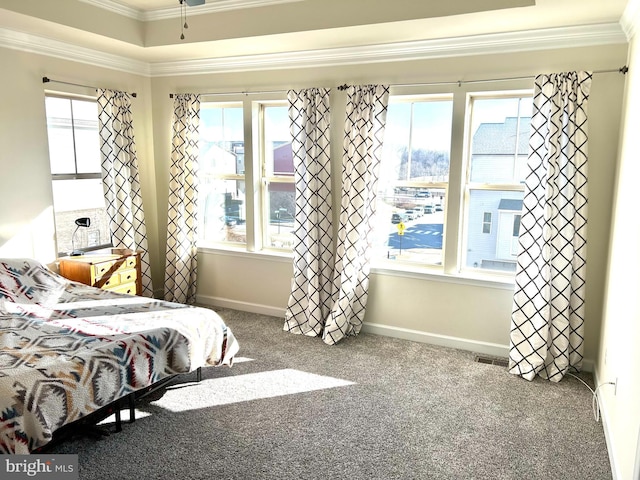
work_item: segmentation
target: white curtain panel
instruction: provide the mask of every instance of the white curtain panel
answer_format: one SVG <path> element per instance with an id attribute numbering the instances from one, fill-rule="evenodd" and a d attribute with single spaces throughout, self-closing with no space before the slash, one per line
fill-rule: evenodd
<path id="1" fill-rule="evenodd" d="M 177 94 L 174 98 L 173 129 L 169 190 L 164 299 L 170 301 L 191 304 L 195 302 L 197 269 L 197 161 L 198 157 L 200 98 L 195 94 Z"/>
<path id="2" fill-rule="evenodd" d="M 534 107 L 531 123 L 530 149 L 519 240 L 520 248 L 517 264 L 510 337 L 509 371 L 531 381 L 537 374 L 552 381 L 560 381 L 570 368 L 581 369 L 583 357 L 586 262 L 587 183 L 587 107 L 592 75 L 586 71 L 537 76 L 535 80 Z"/>
<path id="3" fill-rule="evenodd" d="M 330 315 L 326 321 L 322 337 L 326 344 L 335 344 L 346 336 L 358 334 L 362 325 L 367 300 L 370 266 L 372 219 L 374 213 L 389 94 L 388 86 L 380 85 L 348 86 L 342 173 L 341 209 L 332 293 L 334 301 Z"/>
<path id="4" fill-rule="evenodd" d="M 321 336 L 332 305 L 331 297 L 334 262 L 334 251 L 331 196 L 330 135 L 330 90 L 313 88 L 297 91 L 288 91 L 288 109 L 291 127 L 296 199 L 296 209 L 294 221 L 295 246 L 294 251 L 294 274 L 292 290 L 285 315 L 284 331 L 312 336 Z"/>
<path id="5" fill-rule="evenodd" d="M 114 247 L 125 248 L 141 252 L 142 295 L 152 297 L 153 289 L 151 276 L 144 214 L 142 201 L 131 108 L 131 96 L 124 92 L 102 89 L 98 89 L 98 112 L 101 160 L 101 172 L 107 212 L 110 220 L 111 241 Z"/>

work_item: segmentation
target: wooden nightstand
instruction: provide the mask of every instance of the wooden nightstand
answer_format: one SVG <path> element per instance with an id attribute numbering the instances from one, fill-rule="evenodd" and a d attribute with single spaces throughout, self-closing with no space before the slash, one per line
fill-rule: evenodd
<path id="1" fill-rule="evenodd" d="M 59 272 L 65 278 L 92 286 L 116 292 L 134 295 L 142 293 L 141 279 L 140 252 L 124 249 L 110 249 L 93 252 L 88 252 L 84 255 L 59 258 Z"/>

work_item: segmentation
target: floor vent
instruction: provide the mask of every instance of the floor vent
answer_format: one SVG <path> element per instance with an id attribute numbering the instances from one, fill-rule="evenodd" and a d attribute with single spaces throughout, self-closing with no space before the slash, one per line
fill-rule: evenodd
<path id="1" fill-rule="evenodd" d="M 495 357 L 481 356 L 475 356 L 475 362 L 480 363 L 494 365 L 504 367 L 508 367 L 508 359 Z"/>

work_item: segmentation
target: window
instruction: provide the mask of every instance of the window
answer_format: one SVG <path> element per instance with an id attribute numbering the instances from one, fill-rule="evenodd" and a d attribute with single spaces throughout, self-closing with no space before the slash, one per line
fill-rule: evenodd
<path id="1" fill-rule="evenodd" d="M 484 212 L 483 216 L 482 233 L 485 234 L 489 234 L 491 233 L 491 229 L 492 213 L 490 212 Z"/>
<path id="2" fill-rule="evenodd" d="M 466 93 L 457 86 L 449 90 L 422 94 L 418 88 L 402 89 L 389 100 L 378 187 L 377 210 L 373 227 L 373 266 L 397 265 L 399 269 L 426 267 L 453 275 L 465 271 L 499 274 L 514 273 L 517 255 L 532 102 L 530 91 Z M 295 189 L 294 169 L 287 104 L 282 95 L 277 94 L 256 100 L 244 96 L 225 97 L 223 101 L 201 103 L 200 197 L 200 247 L 217 243 L 238 245 L 249 250 L 272 250 L 291 251 L 294 245 Z M 331 160 L 336 166 L 341 159 Z"/>
<path id="3" fill-rule="evenodd" d="M 294 241 L 293 226 L 295 211 L 295 192 L 293 158 L 288 111 L 286 104 L 262 104 L 263 130 L 263 185 L 264 189 L 263 202 L 263 217 L 265 226 L 264 233 L 264 246 L 272 248 L 282 248 L 292 250 Z"/>
<path id="4" fill-rule="evenodd" d="M 388 108 L 378 193 L 376 222 L 374 227 L 375 257 L 379 258 L 414 262 L 424 265 L 443 265 L 443 240 L 446 202 L 449 176 L 453 102 L 450 96 L 423 96 L 419 97 L 391 97 Z M 401 221 L 405 228 L 402 236 L 398 228 Z"/>
<path id="5" fill-rule="evenodd" d="M 108 216 L 106 210 L 101 175 L 97 104 L 95 100 L 47 95 L 45 101 L 48 137 L 57 243 L 59 254 L 63 255 L 75 250 L 85 250 L 111 246 L 111 239 Z M 75 220 L 83 217 L 89 218 L 90 223 L 88 227 L 77 227 Z"/>
<path id="6" fill-rule="evenodd" d="M 290 251 L 293 246 L 293 226 L 295 211 L 295 193 L 293 161 L 287 102 L 281 100 L 253 102 L 247 99 L 235 102 L 202 102 L 200 116 L 199 189 L 199 241 L 201 246 L 220 244 L 243 247 L 251 250 L 263 248 Z M 253 153 L 245 160 L 245 141 L 252 142 L 248 151 Z M 251 112 L 251 122 L 246 122 L 246 112 Z"/>
<path id="7" fill-rule="evenodd" d="M 471 96 L 469 103 L 471 113 L 470 122 L 468 162 L 466 188 L 465 268 L 514 272 L 516 267 L 517 245 L 524 190 L 525 170 L 527 157 L 532 100 L 529 96 L 503 96 L 499 97 Z M 486 219 L 497 218 L 497 228 L 492 230 Z M 480 221 L 484 227 L 479 235 L 477 226 Z"/>
<path id="8" fill-rule="evenodd" d="M 200 113 L 200 132 L 198 186 L 199 204 L 199 240 L 209 242 L 225 242 L 239 244 L 246 244 L 246 195 L 244 141 L 243 112 L 243 104 L 207 103 L 202 102 Z"/>

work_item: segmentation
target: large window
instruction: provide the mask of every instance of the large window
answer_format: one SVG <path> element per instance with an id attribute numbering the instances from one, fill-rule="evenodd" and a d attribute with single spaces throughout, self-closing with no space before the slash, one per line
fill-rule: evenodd
<path id="1" fill-rule="evenodd" d="M 449 176 L 452 116 L 453 102 L 451 97 L 432 97 L 408 98 L 394 97 L 389 102 L 379 185 L 375 231 L 375 257 L 405 261 L 426 265 L 441 265 L 443 260 L 443 240 L 446 202 Z"/>
<path id="2" fill-rule="evenodd" d="M 471 115 L 466 190 L 465 255 L 464 264 L 465 268 L 514 272 L 518 250 L 518 239 L 523 196 L 532 104 L 532 98 L 528 96 L 503 96 L 499 97 L 471 96 L 469 104 Z"/>
<path id="3" fill-rule="evenodd" d="M 45 99 L 46 105 L 47 124 L 57 242 L 58 250 L 61 255 L 67 254 L 75 250 L 84 250 L 111 245 L 111 237 L 108 218 L 106 211 L 101 175 L 97 104 L 95 100 L 47 95 Z M 76 225 L 76 219 L 89 218 L 89 227 Z"/>
<path id="4" fill-rule="evenodd" d="M 532 103 L 531 94 L 524 91 L 471 93 L 454 86 L 448 91 L 420 94 L 419 89 L 399 89 L 399 93 L 390 95 L 378 187 L 377 212 L 375 217 L 372 259 L 375 267 L 406 269 L 424 267 L 449 274 L 468 272 L 488 274 L 509 274 L 514 271 L 517 256 Z M 251 251 L 264 249 L 290 251 L 294 245 L 295 188 L 294 171 L 287 102 L 275 95 L 268 99 L 255 100 L 239 97 L 237 103 L 202 103 L 200 181 L 201 209 L 201 247 L 211 243 L 238 244 Z M 333 157 L 334 172 L 338 171 L 341 159 Z M 341 142 L 340 128 L 336 127 L 335 139 Z"/>

